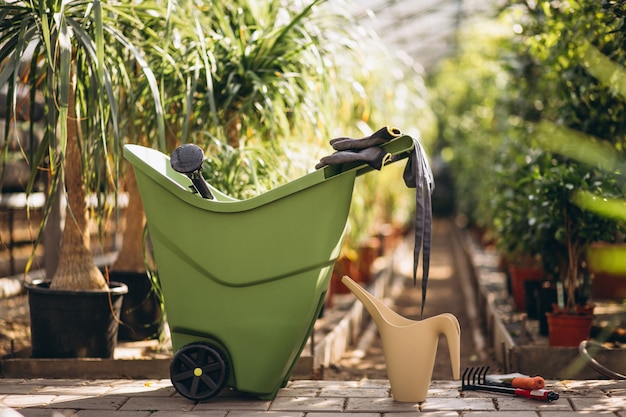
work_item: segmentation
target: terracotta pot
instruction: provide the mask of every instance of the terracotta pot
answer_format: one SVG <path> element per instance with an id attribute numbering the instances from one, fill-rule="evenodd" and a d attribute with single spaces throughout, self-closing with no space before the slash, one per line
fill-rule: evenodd
<path id="1" fill-rule="evenodd" d="M 341 281 L 343 276 L 346 275 L 350 276 L 355 282 L 362 282 L 358 262 L 350 257 L 342 256 L 335 263 L 331 277 L 330 289 L 331 294 L 346 294 L 351 292 Z"/>
<path id="2" fill-rule="evenodd" d="M 509 275 L 511 279 L 511 284 L 514 301 L 517 311 L 524 311 L 526 308 L 526 300 L 525 281 L 538 281 L 543 280 L 543 268 L 536 266 L 530 266 L 509 264 Z"/>
<path id="3" fill-rule="evenodd" d="M 381 245 L 379 239 L 373 237 L 359 245 L 358 256 L 358 264 L 359 272 L 362 282 L 366 283 L 371 282 L 372 276 L 372 266 L 374 262 L 379 256 L 381 252 Z"/>
<path id="4" fill-rule="evenodd" d="M 626 299 L 626 275 L 615 275 L 607 273 L 593 273 L 592 295 L 594 299 L 604 299 L 621 301 Z"/>
<path id="5" fill-rule="evenodd" d="M 581 341 L 589 339 L 592 325 L 594 317 L 592 313 L 593 309 L 593 305 L 581 306 L 579 314 L 567 314 L 560 312 L 546 313 L 548 323 L 549 335 L 549 345 L 552 346 L 578 347 Z"/>

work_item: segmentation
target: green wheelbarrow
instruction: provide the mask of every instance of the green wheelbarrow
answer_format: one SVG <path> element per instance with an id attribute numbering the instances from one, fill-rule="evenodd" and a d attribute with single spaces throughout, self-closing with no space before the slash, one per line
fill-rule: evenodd
<path id="1" fill-rule="evenodd" d="M 255 197 L 244 200 L 233 199 L 204 182 L 213 199 L 204 198 L 193 191 L 193 179 L 174 170 L 169 157 L 159 151 L 136 145 L 124 145 L 124 156 L 133 166 L 144 207 L 158 271 L 175 354 L 169 367 L 173 385 L 180 394 L 194 401 L 210 399 L 227 386 L 263 399 L 272 399 L 287 382 L 322 308 L 333 266 L 339 255 L 347 221 L 355 178 L 373 169 L 368 164 L 356 162 L 327 166 Z M 414 148 L 413 138 L 400 135 L 382 147 L 397 160 L 409 155 Z"/>

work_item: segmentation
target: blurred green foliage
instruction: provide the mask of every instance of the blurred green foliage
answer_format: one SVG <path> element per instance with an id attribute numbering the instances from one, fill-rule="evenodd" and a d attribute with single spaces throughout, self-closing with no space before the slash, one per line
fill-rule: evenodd
<path id="1" fill-rule="evenodd" d="M 619 75 L 626 63 L 625 4 L 618 1 L 510 1 L 501 11 L 498 17 L 463 35 L 460 56 L 445 63 L 429 84 L 435 92 L 436 100 L 433 105 L 440 121 L 439 146 L 455 172 L 459 211 L 468 217 L 470 224 L 485 228 L 495 239 L 502 252 L 512 258 L 521 255 L 540 255 L 547 273 L 566 282 L 571 308 L 574 289 L 581 284 L 586 249 L 593 241 L 624 241 L 624 216 L 607 216 L 592 208 L 592 201 L 619 201 L 624 198 L 623 153 L 626 136 L 625 97 L 620 92 L 624 85 Z M 487 37 L 487 27 L 494 28 L 499 36 Z"/>

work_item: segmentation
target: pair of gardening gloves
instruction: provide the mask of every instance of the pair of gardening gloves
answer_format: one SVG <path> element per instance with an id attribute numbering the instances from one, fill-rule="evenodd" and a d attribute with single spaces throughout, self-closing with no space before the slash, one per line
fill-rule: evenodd
<path id="1" fill-rule="evenodd" d="M 429 272 L 432 229 L 432 210 L 431 195 L 434 189 L 434 180 L 425 151 L 418 140 L 414 138 L 414 150 L 409 156 L 403 175 L 403 179 L 407 187 L 416 189 L 415 237 L 413 279 L 416 286 L 420 251 L 422 254 L 422 292 L 421 317 L 423 318 Z M 359 139 L 344 137 L 335 138 L 330 140 L 330 144 L 336 152 L 321 159 L 315 168 L 320 169 L 328 165 L 338 165 L 355 162 L 365 163 L 378 171 L 385 165 L 396 160 L 380 146 L 402 135 L 398 128 L 384 127 L 370 135 Z M 394 157 L 399 159 L 404 158 L 405 154 Z"/>

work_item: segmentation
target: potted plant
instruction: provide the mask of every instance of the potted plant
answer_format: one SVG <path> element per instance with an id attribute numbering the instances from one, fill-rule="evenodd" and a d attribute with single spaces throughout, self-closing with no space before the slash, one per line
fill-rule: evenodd
<path id="1" fill-rule="evenodd" d="M 125 223 L 122 235 L 122 244 L 117 257 L 110 267 L 105 269 L 105 273 L 111 281 L 123 283 L 128 287 L 128 292 L 123 298 L 120 314 L 120 326 L 118 332 L 118 341 L 136 341 L 160 338 L 166 323 L 162 296 L 157 272 L 152 262 L 152 258 L 145 243 L 147 236 L 145 214 L 133 171 L 129 169 L 124 176 L 123 189 L 128 197 L 128 204 L 126 208 Z"/>
<path id="2" fill-rule="evenodd" d="M 578 190 L 592 190 L 597 194 L 612 192 L 617 185 L 611 176 L 589 166 L 569 159 L 546 153 L 544 161 L 534 181 L 534 200 L 537 205 L 535 210 L 543 212 L 544 228 L 548 233 L 544 234 L 546 239 L 544 248 L 552 248 L 542 253 L 542 259 L 550 265 L 557 274 L 558 297 L 552 313 L 547 313 L 550 346 L 578 346 L 581 340 L 588 339 L 593 319 L 593 305 L 587 303 L 588 294 L 582 291 L 587 273 L 586 267 L 587 261 L 585 256 L 588 248 L 594 242 L 611 238 L 619 227 L 618 221 L 605 218 L 578 206 L 573 197 Z"/>
<path id="3" fill-rule="evenodd" d="M 123 80 L 132 80 L 125 66 L 132 55 L 134 62 L 142 62 L 140 43 L 119 30 L 120 26 L 143 27 L 142 16 L 147 19 L 154 10 L 135 8 L 132 14 L 126 13 L 129 6 L 121 3 L 109 4 L 96 2 L 58 1 L 11 2 L 0 5 L 0 63 L 0 85 L 7 88 L 8 126 L 15 111 L 16 94 L 21 84 L 29 89 L 32 98 L 39 92 L 43 94 L 45 108 L 44 139 L 30 162 L 32 179 L 47 159 L 48 185 L 46 211 L 48 215 L 58 189 L 62 189 L 67 202 L 58 266 L 50 282 L 36 282 L 27 285 L 31 310 L 33 357 L 111 357 L 117 335 L 117 319 L 123 295 L 127 290 L 125 285 L 108 282 L 93 261 L 88 219 L 87 193 L 102 195 L 114 193 L 116 167 L 119 159 L 115 143 L 119 143 L 118 118 L 116 98 L 122 88 L 130 88 Z M 80 308 L 90 308 L 85 300 L 96 301 L 99 305 L 88 313 Z M 159 104 L 156 83 L 151 82 L 156 108 Z M 103 210 L 105 198 L 97 198 L 97 209 Z M 141 69 L 148 80 L 154 80 L 146 66 Z M 80 335 L 87 336 L 86 345 L 81 344 Z M 68 330 L 67 339 L 62 338 L 64 330 Z M 96 324 L 101 317 L 106 324 Z M 104 329 L 111 330 L 103 336 Z"/>
<path id="4" fill-rule="evenodd" d="M 505 140 L 497 155 L 498 164 L 495 168 L 494 183 L 494 191 L 490 199 L 491 210 L 493 214 L 493 227 L 496 238 L 496 247 L 502 259 L 503 272 L 507 275 L 510 291 L 517 311 L 526 311 L 530 319 L 536 319 L 536 308 L 532 291 L 547 279 L 542 255 L 545 249 L 545 223 L 541 219 L 544 213 L 532 209 L 536 204 L 532 191 L 534 178 L 537 174 L 536 162 L 539 155 L 537 151 L 532 150 L 520 140 Z"/>
<path id="5" fill-rule="evenodd" d="M 545 231 L 546 243 L 542 258 L 546 271 L 554 275 L 556 283 L 561 290 L 556 309 L 550 316 L 551 321 L 562 318 L 581 318 L 587 295 L 581 291 L 589 279 L 586 258 L 587 249 L 593 242 L 613 238 L 619 227 L 617 221 L 606 218 L 578 204 L 575 197 L 581 192 L 589 192 L 601 198 L 622 193 L 613 173 L 599 169 L 607 166 L 606 160 L 591 161 L 595 151 L 578 140 L 582 134 L 593 138 L 592 142 L 611 149 L 611 161 L 622 147 L 626 127 L 616 115 L 622 115 L 625 108 L 625 101 L 618 91 L 614 67 L 605 63 L 597 66 L 587 52 L 593 49 L 620 65 L 624 65 L 624 32 L 618 29 L 625 23 L 621 4 L 581 1 L 576 4 L 554 3 L 540 7 L 526 2 L 518 11 L 516 21 L 522 29 L 517 37 L 516 65 L 509 66 L 517 81 L 512 116 L 519 117 L 530 147 L 541 150 L 542 157 L 537 164 L 537 175 L 533 181 L 534 216 Z M 564 343 L 552 340 L 556 324 L 551 324 L 549 329 L 551 344 Z M 587 318 L 586 330 L 581 337 L 589 337 L 590 318 Z M 580 338 L 573 338 L 567 344 L 576 345 Z"/>

